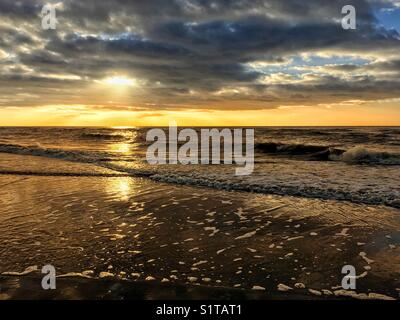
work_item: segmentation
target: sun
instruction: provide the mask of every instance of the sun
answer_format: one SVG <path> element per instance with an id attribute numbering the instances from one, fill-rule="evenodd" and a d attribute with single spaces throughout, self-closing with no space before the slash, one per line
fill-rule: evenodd
<path id="1" fill-rule="evenodd" d="M 134 86 L 136 85 L 136 81 L 133 79 L 128 78 L 120 76 L 115 76 L 111 77 L 105 78 L 103 82 L 108 85 L 117 86 Z"/>

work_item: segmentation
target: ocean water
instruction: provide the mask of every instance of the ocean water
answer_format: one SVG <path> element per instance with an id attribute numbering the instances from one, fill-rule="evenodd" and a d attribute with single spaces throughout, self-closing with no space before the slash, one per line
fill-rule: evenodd
<path id="1" fill-rule="evenodd" d="M 0 131 L 0 152 L 5 153 L 59 159 L 82 164 L 89 163 L 100 168 L 112 170 L 121 174 L 136 176 L 146 176 L 157 181 L 189 185 L 196 185 L 228 190 L 238 190 L 269 194 L 274 194 L 349 201 L 357 203 L 385 205 L 400 208 L 400 127 L 301 127 L 297 128 L 277 127 L 255 128 L 255 169 L 253 174 L 241 177 L 235 176 L 233 166 L 221 165 L 149 165 L 145 159 L 147 144 L 145 139 L 148 128 L 115 129 L 107 128 L 76 128 L 2 127 Z M 0 174 L 13 171 L 13 163 L 7 163 L 6 169 L 0 167 Z M 75 165 L 67 174 L 81 174 L 79 166 Z M 51 174 L 36 168 L 35 173 Z M 54 170 L 58 174 L 67 173 Z M 91 175 L 86 170 L 84 175 Z M 99 171 L 92 174 L 98 175 Z"/>

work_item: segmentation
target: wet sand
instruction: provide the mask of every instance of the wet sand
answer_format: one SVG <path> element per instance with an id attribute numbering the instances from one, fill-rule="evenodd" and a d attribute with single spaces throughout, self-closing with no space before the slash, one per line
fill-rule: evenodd
<path id="1" fill-rule="evenodd" d="M 104 172 L 91 176 L 72 176 L 60 175 L 60 160 L 45 166 L 55 166 L 54 176 L 34 175 L 35 165 L 31 162 L 30 174 L 0 174 L 0 267 L 2 290 L 0 298 L 39 298 L 51 294 L 30 290 L 37 282 L 32 274 L 17 275 L 29 267 L 50 264 L 55 266 L 62 286 L 72 289 L 77 285 L 76 294 L 54 293 L 54 298 L 125 298 L 129 299 L 166 298 L 219 298 L 226 294 L 228 298 L 240 297 L 269 298 L 344 298 L 346 294 L 341 291 L 342 267 L 349 264 L 357 269 L 357 293 L 377 297 L 399 298 L 400 278 L 400 210 L 388 207 L 360 205 L 342 201 L 319 200 L 226 191 L 154 182 L 146 178 L 115 177 L 112 172 Z M 120 286 L 113 297 L 102 294 L 111 282 Z M 5 284 L 18 281 L 17 289 Z M 88 173 L 93 172 L 91 165 L 85 165 Z M 83 283 L 89 283 L 90 290 L 83 289 Z M 190 294 L 192 287 L 198 293 Z"/>

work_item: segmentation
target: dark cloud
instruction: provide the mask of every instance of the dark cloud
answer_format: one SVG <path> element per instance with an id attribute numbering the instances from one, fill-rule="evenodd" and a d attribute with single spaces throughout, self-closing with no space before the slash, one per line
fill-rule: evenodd
<path id="1" fill-rule="evenodd" d="M 41 11 L 43 5 L 43 1 L 32 0 L 26 1 L 2 0 L 0 3 L 0 12 L 3 17 L 10 17 L 18 19 L 28 19 L 30 20 L 35 18 Z"/>

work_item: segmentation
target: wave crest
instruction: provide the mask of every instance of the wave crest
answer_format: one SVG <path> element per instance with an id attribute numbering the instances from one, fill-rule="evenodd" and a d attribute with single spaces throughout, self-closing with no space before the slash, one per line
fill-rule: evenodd
<path id="1" fill-rule="evenodd" d="M 120 134 L 112 134 L 94 133 L 83 133 L 79 136 L 84 139 L 103 140 L 122 140 L 126 138 L 124 135 Z"/>
<path id="2" fill-rule="evenodd" d="M 400 154 L 395 154 L 384 152 L 380 152 L 370 151 L 362 147 L 355 147 L 348 150 L 339 156 L 331 156 L 332 160 L 338 160 L 343 161 L 350 164 L 362 164 L 383 165 L 400 165 Z"/>
<path id="3" fill-rule="evenodd" d="M 289 144 L 270 142 L 263 143 L 258 143 L 254 146 L 256 150 L 262 153 L 308 161 L 342 161 L 349 164 L 359 164 L 382 165 L 400 165 L 400 154 L 384 152 L 371 151 L 359 146 L 346 150 L 340 149 L 333 146 L 311 145 L 303 144 Z"/>

